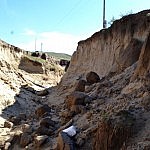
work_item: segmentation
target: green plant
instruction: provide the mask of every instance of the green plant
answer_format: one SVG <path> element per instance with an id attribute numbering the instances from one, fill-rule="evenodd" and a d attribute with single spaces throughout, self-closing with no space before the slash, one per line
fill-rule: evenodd
<path id="1" fill-rule="evenodd" d="M 126 14 L 120 13 L 120 16 L 121 18 L 127 16 L 134 13 L 133 12 L 132 10 L 129 11 L 125 13 Z"/>
<path id="2" fill-rule="evenodd" d="M 43 64 L 44 63 L 46 63 L 46 60 L 42 59 L 38 57 L 35 57 L 28 55 L 23 56 L 26 57 L 31 60 L 34 61 L 36 61 Z"/>
<path id="3" fill-rule="evenodd" d="M 125 13 L 120 13 L 120 16 L 121 18 L 127 16 L 131 14 L 133 14 L 132 10 L 129 11 L 124 14 Z M 116 20 L 114 16 L 113 16 L 109 22 L 107 23 L 111 26 L 112 25 L 115 20 Z"/>
<path id="4" fill-rule="evenodd" d="M 111 26 L 116 19 L 115 19 L 113 15 L 112 19 L 107 23 Z"/>
<path id="5" fill-rule="evenodd" d="M 46 52 L 48 55 L 53 57 L 59 60 L 61 59 L 70 60 L 71 58 L 71 56 L 67 54 L 63 53 L 59 53 L 51 52 Z"/>

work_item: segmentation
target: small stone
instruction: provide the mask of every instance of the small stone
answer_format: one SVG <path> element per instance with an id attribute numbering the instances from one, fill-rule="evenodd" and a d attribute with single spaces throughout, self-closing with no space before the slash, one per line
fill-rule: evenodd
<path id="1" fill-rule="evenodd" d="M 67 108 L 69 109 L 74 105 L 85 105 L 85 99 L 87 96 L 85 93 L 77 91 L 76 91 L 72 93 L 66 97 L 65 103 Z"/>
<path id="2" fill-rule="evenodd" d="M 80 105 L 73 105 L 70 110 L 74 115 L 81 113 L 79 114 L 84 114 L 86 112 L 86 108 L 85 110 L 84 106 Z"/>
<path id="3" fill-rule="evenodd" d="M 18 143 L 19 144 L 22 133 L 23 132 L 19 130 L 17 131 L 16 131 L 13 137 L 10 142 L 11 142 L 12 145 Z"/>
<path id="4" fill-rule="evenodd" d="M 46 135 L 42 135 L 40 136 L 36 136 L 34 140 L 34 143 L 36 147 L 40 147 L 43 143 L 44 145 L 44 143 L 48 138 L 48 136 Z"/>
<path id="5" fill-rule="evenodd" d="M 48 136 L 52 135 L 53 131 L 51 128 L 47 128 L 43 126 L 40 126 L 36 131 L 37 134 L 40 135 L 50 135 Z"/>
<path id="6" fill-rule="evenodd" d="M 15 126 L 20 124 L 21 120 L 19 117 L 17 117 L 13 116 L 9 118 L 9 121 L 13 123 Z"/>
<path id="7" fill-rule="evenodd" d="M 146 13 L 148 14 L 145 16 L 150 17 L 150 13 Z"/>
<path id="8" fill-rule="evenodd" d="M 22 128 L 22 132 L 26 132 L 31 133 L 32 131 L 32 129 L 29 124 L 24 124 L 20 127 Z"/>
<path id="9" fill-rule="evenodd" d="M 4 150 L 9 150 L 9 149 L 11 145 L 11 143 L 10 142 L 6 142 L 4 148 Z"/>
<path id="10" fill-rule="evenodd" d="M 46 60 L 48 56 L 47 57 L 47 53 L 42 53 L 41 58 L 42 59 Z"/>
<path id="11" fill-rule="evenodd" d="M 19 118 L 22 120 L 26 120 L 26 114 L 22 113 L 20 113 L 18 117 Z"/>
<path id="12" fill-rule="evenodd" d="M 55 127 L 55 121 L 51 120 L 51 118 L 47 117 L 45 118 L 43 118 L 40 122 L 40 126 L 43 126 L 49 128 L 51 125 L 51 127 Z"/>
<path id="13" fill-rule="evenodd" d="M 49 94 L 48 90 L 46 89 L 45 89 L 41 91 L 37 91 L 36 94 L 39 96 L 45 96 Z"/>
<path id="14" fill-rule="evenodd" d="M 8 121 L 5 121 L 4 124 L 4 128 L 12 128 L 13 127 L 13 123 Z"/>
<path id="15" fill-rule="evenodd" d="M 26 147 L 31 141 L 31 136 L 29 134 L 25 133 L 23 133 L 21 137 L 20 142 L 21 147 Z"/>
<path id="16" fill-rule="evenodd" d="M 80 147 L 86 142 L 82 139 L 84 138 L 78 138 L 76 144 Z"/>
<path id="17" fill-rule="evenodd" d="M 75 90 L 76 91 L 84 92 L 85 91 L 85 87 L 86 81 L 84 80 L 80 80 L 76 83 L 75 87 L 76 85 Z"/>
<path id="18" fill-rule="evenodd" d="M 46 112 L 51 112 L 51 109 L 48 105 L 44 105 L 40 107 L 35 111 L 35 115 L 36 114 L 38 118 L 43 116 Z"/>

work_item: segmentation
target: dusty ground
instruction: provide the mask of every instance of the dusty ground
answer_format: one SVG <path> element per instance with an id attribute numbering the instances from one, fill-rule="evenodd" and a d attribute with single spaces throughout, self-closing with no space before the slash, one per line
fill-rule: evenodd
<path id="1" fill-rule="evenodd" d="M 47 100 L 45 96 L 37 96 L 34 91 L 41 91 L 45 89 L 49 89 L 51 92 L 51 88 L 57 85 L 58 82 L 60 81 L 61 77 L 59 74 L 52 71 L 47 74 L 38 74 L 28 73 L 24 70 L 18 69 L 18 62 L 14 62 L 14 58 L 12 64 L 10 62 L 9 58 L 6 58 L 7 61 L 3 61 L 4 57 L 1 56 L 0 65 L 1 65 L 0 70 L 0 122 L 0 147 L 4 144 L 6 140 L 10 138 L 10 129 L 8 128 L 4 128 L 4 122 L 11 116 L 17 116 L 22 113 L 29 115 L 34 114 L 35 109 L 40 106 L 44 104 Z"/>
<path id="2" fill-rule="evenodd" d="M 75 69 L 75 73 L 68 71 L 64 76 L 62 81 L 58 84 L 61 78 L 60 74 L 52 71 L 47 73 L 39 74 L 28 73 L 22 70 L 18 69 L 19 63 L 16 54 L 7 50 L 1 51 L 0 60 L 0 142 L 0 149 L 23 150 L 25 149 L 30 150 L 49 150 L 63 150 L 64 143 L 62 142 L 59 132 L 71 125 L 77 126 L 77 133 L 74 139 L 77 150 L 150 150 L 150 60 L 149 52 L 150 48 L 150 33 L 146 41 L 145 39 L 142 49 L 139 49 L 141 53 L 137 61 L 133 62 L 128 66 L 121 68 L 117 71 L 110 72 L 97 81 L 93 83 L 88 82 L 87 75 L 86 73 L 90 72 L 95 66 L 101 70 L 96 62 L 92 62 L 96 56 L 99 63 L 99 55 L 92 56 L 90 66 L 82 60 L 84 55 L 80 54 L 81 60 L 76 58 L 77 62 L 73 60 L 71 64 L 76 63 L 80 65 L 69 67 L 69 70 Z M 108 61 L 103 61 L 102 66 L 106 70 L 104 63 Z M 128 54 L 126 58 L 130 57 L 132 61 L 132 55 Z M 81 64 L 82 70 L 78 70 Z M 86 48 L 81 52 L 86 52 Z M 145 33 L 145 30 L 139 32 Z M 130 45 L 127 41 L 126 45 Z M 99 47 L 102 45 L 97 43 Z M 109 46 L 107 50 L 111 50 Z M 88 62 L 90 60 L 85 57 Z M 61 146 L 57 149 L 57 145 Z M 115 40 L 118 37 L 114 36 Z M 89 66 L 92 68 L 90 71 Z M 113 47 L 113 41 L 111 45 Z"/>
<path id="3" fill-rule="evenodd" d="M 38 129 L 40 119 L 39 121 L 35 115 L 35 110 L 44 104 L 48 104 L 54 110 L 50 112 L 51 119 L 56 122 L 55 126 L 56 126 L 55 134 L 50 136 L 48 142 L 43 146 L 39 149 L 55 149 L 56 147 L 57 137 L 59 132 L 64 125 L 68 124 L 70 119 L 72 120 L 71 122 L 79 129 L 79 133 L 76 137 L 77 146 L 80 150 L 88 148 L 92 150 L 93 140 L 95 136 L 95 131 L 98 127 L 101 121 L 105 118 L 111 118 L 115 114 L 123 110 L 126 110 L 132 113 L 136 119 L 136 124 L 135 129 L 140 130 L 133 135 L 127 143 L 127 150 L 133 149 L 137 149 L 144 150 L 145 147 L 149 146 L 150 125 L 149 122 L 150 122 L 149 101 L 144 103 L 144 100 L 147 96 L 149 99 L 149 85 L 145 86 L 145 82 L 141 80 L 130 82 L 130 79 L 135 69 L 136 64 L 128 68 L 123 72 L 121 74 L 108 76 L 97 83 L 91 85 L 87 85 L 84 93 L 90 98 L 88 103 L 83 107 L 81 107 L 81 111 L 79 114 L 78 112 L 70 118 L 68 115 L 70 111 L 66 109 L 64 101 L 65 101 L 67 95 L 74 91 L 74 87 L 56 87 L 50 88 L 53 80 L 47 82 L 44 80 L 38 81 L 37 78 L 42 80 L 43 75 L 32 74 L 32 75 L 20 70 L 14 72 L 8 73 L 1 81 L 1 94 L 3 101 L 1 101 L 1 118 L 0 131 L 1 129 L 0 142 L 1 146 L 5 145 L 6 146 L 8 142 L 16 133 L 20 134 L 24 133 L 22 129 L 24 124 L 28 124 L 31 128 Z M 4 128 L 4 123 L 5 119 L 8 119 L 11 115 L 16 116 L 22 113 L 26 114 L 28 117 L 27 121 L 22 121 L 21 124 L 10 129 L 8 128 Z M 39 91 L 44 89 L 48 87 L 49 94 L 45 96 L 38 96 L 34 91 Z M 34 144 L 27 145 L 27 149 L 31 150 L 35 149 Z M 18 145 L 14 145 L 12 149 L 14 150 L 18 149 L 19 150 L 23 149 Z M 67 115 L 63 116 L 66 111 Z M 5 80 L 9 77 L 9 81 Z M 35 134 L 31 132 L 30 135 Z M 73 82 L 79 82 L 77 80 Z M 7 92 L 7 94 L 3 93 Z"/>

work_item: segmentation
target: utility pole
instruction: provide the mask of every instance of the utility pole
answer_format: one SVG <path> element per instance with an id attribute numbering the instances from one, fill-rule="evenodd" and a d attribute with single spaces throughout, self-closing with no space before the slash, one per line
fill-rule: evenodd
<path id="1" fill-rule="evenodd" d="M 36 50 L 36 43 L 37 39 L 35 37 L 35 52 Z"/>
<path id="2" fill-rule="evenodd" d="M 106 24 L 105 15 L 105 0 L 103 0 L 103 28 L 106 28 L 107 22 Z"/>
<path id="3" fill-rule="evenodd" d="M 41 41 L 41 51 L 42 53 L 43 44 Z"/>

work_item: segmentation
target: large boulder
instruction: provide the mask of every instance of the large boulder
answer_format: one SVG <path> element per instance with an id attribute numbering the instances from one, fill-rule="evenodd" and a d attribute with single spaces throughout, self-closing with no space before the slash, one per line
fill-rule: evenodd
<path id="1" fill-rule="evenodd" d="M 51 136 L 54 130 L 50 128 L 48 128 L 44 126 L 40 126 L 36 131 L 35 133 L 39 135 L 46 135 Z"/>
<path id="2" fill-rule="evenodd" d="M 85 105 L 85 99 L 87 96 L 85 93 L 77 91 L 76 91 L 74 92 L 73 92 L 69 95 L 66 97 L 65 103 L 66 107 L 70 110 L 73 105 Z"/>
<path id="3" fill-rule="evenodd" d="M 37 109 L 35 112 L 35 113 L 38 118 L 42 117 L 45 113 L 50 112 L 51 112 L 51 108 L 47 105 L 46 104 L 38 108 Z"/>
<path id="4" fill-rule="evenodd" d="M 87 73 L 86 77 L 87 83 L 92 84 L 96 83 L 100 81 L 100 78 L 98 74 L 97 73 L 90 71 L 92 72 Z"/>
<path id="5" fill-rule="evenodd" d="M 51 120 L 51 118 L 47 117 L 43 118 L 40 122 L 40 126 L 43 126 L 47 128 L 51 127 L 55 127 L 55 121 Z"/>
<path id="6" fill-rule="evenodd" d="M 75 91 L 77 91 L 84 92 L 85 90 L 86 81 L 84 80 L 78 80 L 78 81 L 75 86 Z"/>
<path id="7" fill-rule="evenodd" d="M 43 74 L 44 72 L 44 68 L 42 63 L 38 61 L 34 60 L 33 60 L 30 58 L 25 56 L 23 57 L 22 57 L 19 65 L 18 68 L 25 71 L 29 73 L 34 73 Z"/>

